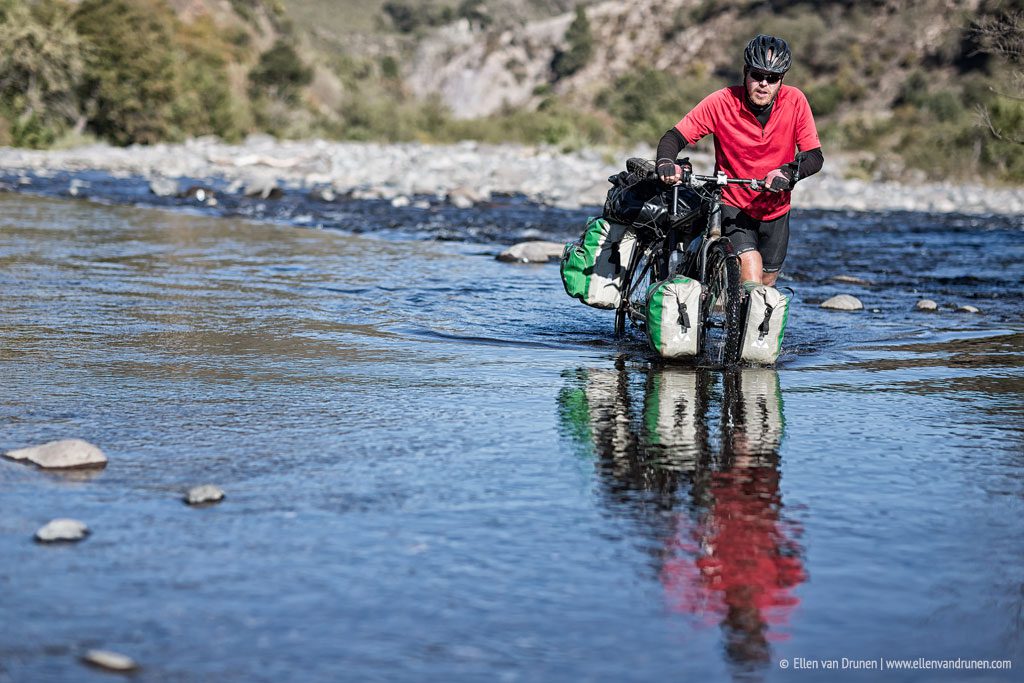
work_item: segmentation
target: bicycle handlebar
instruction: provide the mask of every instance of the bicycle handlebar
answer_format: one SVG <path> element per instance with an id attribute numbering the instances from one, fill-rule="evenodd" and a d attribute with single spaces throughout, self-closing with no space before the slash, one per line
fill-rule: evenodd
<path id="1" fill-rule="evenodd" d="M 764 191 L 769 189 L 764 180 L 755 178 L 729 178 L 722 171 L 714 175 L 700 175 L 691 173 L 684 176 L 684 179 L 676 185 L 685 185 L 690 187 L 694 187 L 698 184 L 703 185 L 708 183 L 712 183 L 719 186 L 724 186 L 730 184 L 746 185 L 751 189 L 757 191 Z"/>

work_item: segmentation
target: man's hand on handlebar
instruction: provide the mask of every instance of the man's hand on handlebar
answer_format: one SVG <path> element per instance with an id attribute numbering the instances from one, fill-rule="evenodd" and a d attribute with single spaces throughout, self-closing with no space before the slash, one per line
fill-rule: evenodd
<path id="1" fill-rule="evenodd" d="M 791 189 L 791 180 L 788 174 L 782 169 L 774 169 L 768 173 L 764 179 L 765 188 L 767 191 L 775 193 Z"/>
<path id="2" fill-rule="evenodd" d="M 657 173 L 662 182 L 668 185 L 674 185 L 683 181 L 692 171 L 692 167 L 689 162 L 688 158 L 681 160 L 681 165 L 668 159 L 658 159 Z"/>

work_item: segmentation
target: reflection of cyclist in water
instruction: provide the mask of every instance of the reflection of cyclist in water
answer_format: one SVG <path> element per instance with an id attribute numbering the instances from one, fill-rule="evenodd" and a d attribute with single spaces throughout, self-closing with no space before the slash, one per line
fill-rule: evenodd
<path id="1" fill-rule="evenodd" d="M 662 544 L 656 567 L 671 608 L 722 624 L 729 659 L 742 666 L 768 661 L 770 640 L 798 602 L 790 590 L 805 579 L 794 528 L 781 515 L 779 451 L 783 432 L 782 409 L 776 372 L 769 369 L 736 370 L 723 376 L 720 442 L 716 447 L 710 416 L 715 376 L 706 370 L 672 367 L 651 370 L 647 378 L 641 420 L 631 398 L 629 374 L 622 365 L 618 371 L 580 371 L 581 387 L 563 391 L 563 418 L 571 414 L 588 422 L 573 429 L 596 450 L 605 487 L 616 510 L 627 502 Z M 666 521 L 665 509 L 674 510 Z"/>

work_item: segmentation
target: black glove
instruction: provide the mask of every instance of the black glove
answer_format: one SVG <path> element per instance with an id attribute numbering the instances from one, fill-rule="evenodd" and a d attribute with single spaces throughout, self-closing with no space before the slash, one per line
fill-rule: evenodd
<path id="1" fill-rule="evenodd" d="M 785 168 L 781 168 L 771 171 L 764 179 L 764 181 L 770 191 L 777 192 L 791 189 L 791 182 L 792 176 L 790 171 Z"/>

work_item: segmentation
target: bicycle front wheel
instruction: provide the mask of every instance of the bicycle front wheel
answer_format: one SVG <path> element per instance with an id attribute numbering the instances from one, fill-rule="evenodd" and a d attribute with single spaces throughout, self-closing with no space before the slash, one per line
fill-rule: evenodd
<path id="1" fill-rule="evenodd" d="M 646 323 L 644 310 L 646 302 L 646 294 L 648 286 L 666 276 L 667 258 L 664 254 L 664 245 L 661 241 L 641 247 L 634 253 L 630 266 L 625 272 L 622 284 L 620 303 L 616 311 L 615 328 L 615 335 L 620 338 L 625 334 L 627 321 L 632 320 L 634 324 L 644 327 Z"/>
<path id="2" fill-rule="evenodd" d="M 718 240 L 709 247 L 705 283 L 708 293 L 703 305 L 702 316 L 704 322 L 702 347 L 707 361 L 724 366 L 736 365 L 739 361 L 742 317 L 743 291 L 741 286 L 739 260 L 726 238 Z"/>

